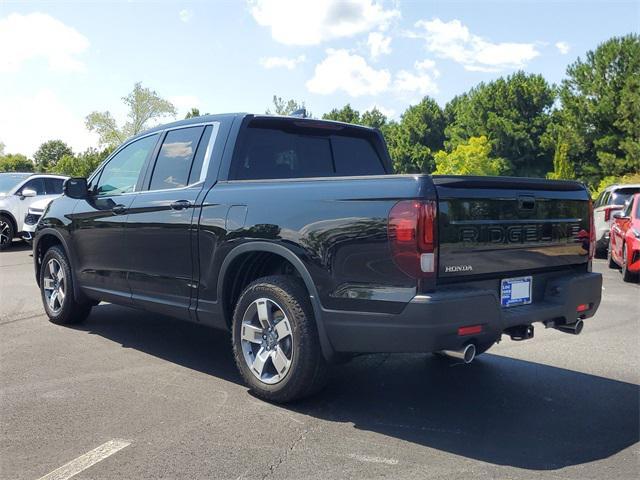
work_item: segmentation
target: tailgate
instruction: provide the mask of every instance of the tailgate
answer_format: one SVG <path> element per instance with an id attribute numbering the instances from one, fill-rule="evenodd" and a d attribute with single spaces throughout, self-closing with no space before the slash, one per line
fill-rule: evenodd
<path id="1" fill-rule="evenodd" d="M 577 182 L 501 177 L 461 177 L 433 176 L 438 196 L 439 278 L 448 279 L 480 275 L 489 277 L 555 269 L 588 262 L 589 244 L 589 195 L 585 188 Z"/>

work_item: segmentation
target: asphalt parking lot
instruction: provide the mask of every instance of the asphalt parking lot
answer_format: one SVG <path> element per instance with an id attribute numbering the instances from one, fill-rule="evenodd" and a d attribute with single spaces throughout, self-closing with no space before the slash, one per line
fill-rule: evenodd
<path id="1" fill-rule="evenodd" d="M 0 253 L 0 478 L 21 479 L 65 478 L 77 469 L 74 479 L 219 478 L 230 479 L 373 478 L 412 479 L 491 478 L 636 479 L 640 473 L 639 419 L 640 389 L 640 286 L 623 283 L 619 274 L 597 260 L 595 268 L 605 276 L 602 306 L 595 318 L 588 320 L 582 335 L 576 336 L 536 327 L 536 339 L 517 343 L 507 339 L 466 367 L 428 355 L 366 355 L 334 369 L 329 387 L 316 397 L 287 407 L 268 404 L 251 396 L 241 383 L 230 354 L 230 340 L 226 334 L 154 315 L 105 304 L 96 307 L 86 323 L 74 328 L 56 326 L 46 321 L 33 275 L 30 251 L 20 243 L 13 250 Z"/>

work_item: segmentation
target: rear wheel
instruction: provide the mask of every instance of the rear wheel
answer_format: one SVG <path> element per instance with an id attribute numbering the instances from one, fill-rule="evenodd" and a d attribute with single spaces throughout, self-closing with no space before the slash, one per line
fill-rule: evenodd
<path id="1" fill-rule="evenodd" d="M 327 368 L 321 350 L 313 312 L 305 287 L 297 278 L 289 276 L 272 276 L 259 279 L 248 286 L 241 295 L 233 314 L 233 347 L 235 362 L 247 385 L 258 396 L 269 401 L 288 402 L 313 394 L 324 385 Z"/>
<path id="2" fill-rule="evenodd" d="M 627 248 L 626 244 L 623 244 L 622 257 L 622 265 L 621 270 L 623 278 L 623 281 L 628 282 L 634 282 L 638 280 L 638 274 L 628 271 L 628 265 Z"/>
<path id="3" fill-rule="evenodd" d="M 0 215 L 0 250 L 4 250 L 9 248 L 15 235 L 15 232 L 12 221 L 4 215 Z"/>
<path id="4" fill-rule="evenodd" d="M 85 320 L 91 310 L 91 305 L 77 300 L 74 295 L 72 274 L 69 262 L 63 249 L 57 245 L 49 249 L 44 255 L 40 269 L 40 285 L 42 301 L 46 312 L 51 322 L 62 325 L 75 324 Z"/>

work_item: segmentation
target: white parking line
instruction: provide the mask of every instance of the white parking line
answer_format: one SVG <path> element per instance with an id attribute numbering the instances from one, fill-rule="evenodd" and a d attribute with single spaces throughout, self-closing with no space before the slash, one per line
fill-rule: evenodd
<path id="1" fill-rule="evenodd" d="M 115 439 L 105 443 L 73 460 L 59 468 L 40 478 L 39 480 L 66 480 L 74 476 L 117 452 L 131 444 L 129 441 Z"/>

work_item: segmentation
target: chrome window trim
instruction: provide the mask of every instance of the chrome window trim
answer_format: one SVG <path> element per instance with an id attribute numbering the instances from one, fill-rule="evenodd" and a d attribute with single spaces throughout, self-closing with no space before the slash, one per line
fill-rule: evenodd
<path id="1" fill-rule="evenodd" d="M 214 122 L 206 122 L 202 123 L 185 125 L 166 129 L 165 132 L 187 128 L 204 126 L 205 128 L 208 126 L 212 126 L 212 131 L 205 151 L 204 158 L 199 179 L 195 182 L 181 187 L 170 188 L 164 189 L 142 190 L 135 192 L 141 194 L 163 192 L 169 192 L 189 189 L 204 183 L 207 174 L 211 159 L 213 150 L 220 126 L 220 122 L 216 121 Z"/>

